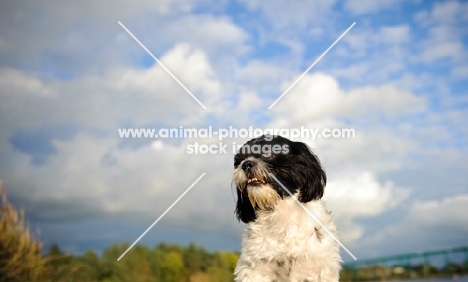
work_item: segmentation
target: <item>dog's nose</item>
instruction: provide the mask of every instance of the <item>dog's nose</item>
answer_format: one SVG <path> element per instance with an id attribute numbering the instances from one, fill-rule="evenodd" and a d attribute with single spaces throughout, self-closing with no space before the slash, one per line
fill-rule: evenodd
<path id="1" fill-rule="evenodd" d="M 246 161 L 244 161 L 242 165 L 242 169 L 245 171 L 247 171 L 251 169 L 254 165 L 254 163 L 252 161 L 248 160 Z"/>

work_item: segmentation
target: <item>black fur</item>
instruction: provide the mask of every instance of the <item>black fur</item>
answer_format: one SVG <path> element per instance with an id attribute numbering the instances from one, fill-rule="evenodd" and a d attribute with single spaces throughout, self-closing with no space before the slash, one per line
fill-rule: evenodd
<path id="1" fill-rule="evenodd" d="M 236 206 L 235 213 L 238 219 L 245 223 L 247 223 L 255 220 L 256 216 L 255 211 L 247 196 L 248 195 L 243 194 L 238 188 L 237 191 L 237 196 L 238 198 Z"/>
<path id="2" fill-rule="evenodd" d="M 299 191 L 298 201 L 305 203 L 314 200 L 320 199 L 323 195 L 327 179 L 325 172 L 321 166 L 320 161 L 307 145 L 301 142 L 295 142 L 280 136 L 264 136 L 248 141 L 243 147 L 257 145 L 263 146 L 268 145 L 272 146 L 277 144 L 283 147 L 287 146 L 288 151 L 268 156 L 257 153 L 247 152 L 243 152 L 241 148 L 234 158 L 234 168 L 238 167 L 246 158 L 253 157 L 258 161 L 262 161 L 266 163 L 269 172 L 272 174 L 293 194 Z M 247 195 L 245 194 L 247 189 L 240 189 L 241 187 L 237 187 L 237 202 L 235 212 L 238 219 L 244 223 L 248 223 L 256 219 L 255 209 L 250 202 Z M 278 183 L 272 179 L 268 179 L 268 184 L 270 184 L 282 198 L 290 196 Z"/>

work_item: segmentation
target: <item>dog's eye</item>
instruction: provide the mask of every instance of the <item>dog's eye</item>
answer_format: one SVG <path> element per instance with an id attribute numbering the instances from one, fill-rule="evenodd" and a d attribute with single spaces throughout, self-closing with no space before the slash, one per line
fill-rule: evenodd
<path id="1" fill-rule="evenodd" d="M 274 158 L 275 156 L 275 155 L 271 153 L 267 155 L 265 154 L 262 155 L 262 159 L 266 160 L 270 160 Z"/>

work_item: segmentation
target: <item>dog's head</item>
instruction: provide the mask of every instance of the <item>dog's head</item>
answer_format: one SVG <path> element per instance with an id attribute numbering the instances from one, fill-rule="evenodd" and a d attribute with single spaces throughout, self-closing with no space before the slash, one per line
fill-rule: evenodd
<path id="1" fill-rule="evenodd" d="M 297 195 L 299 201 L 304 203 L 322 198 L 326 181 L 326 175 L 316 155 L 314 155 L 307 145 L 301 142 L 295 142 L 279 136 L 264 135 L 258 138 L 253 139 L 244 144 L 234 158 L 234 183 L 236 187 L 238 199 L 235 212 L 239 220 L 247 223 L 256 220 L 256 210 L 272 210 L 277 202 L 290 196 L 278 182 L 270 176 L 271 174 L 293 194 Z"/>

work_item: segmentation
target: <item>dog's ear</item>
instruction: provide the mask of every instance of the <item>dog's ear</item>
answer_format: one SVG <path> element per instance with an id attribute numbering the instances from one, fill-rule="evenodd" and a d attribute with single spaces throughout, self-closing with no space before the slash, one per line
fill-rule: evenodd
<path id="1" fill-rule="evenodd" d="M 257 218 L 256 217 L 255 211 L 250 201 L 247 196 L 243 194 L 240 190 L 236 188 L 237 192 L 237 202 L 236 206 L 235 213 L 238 219 L 239 220 L 245 223 L 248 223 L 253 221 Z"/>
<path id="2" fill-rule="evenodd" d="M 293 142 L 293 153 L 299 154 L 300 162 L 304 165 L 304 169 L 301 173 L 302 187 L 300 187 L 300 192 L 298 198 L 300 202 L 305 203 L 322 198 L 327 180 L 325 172 L 322 167 L 318 158 L 311 150 L 307 145 L 301 142 Z"/>

